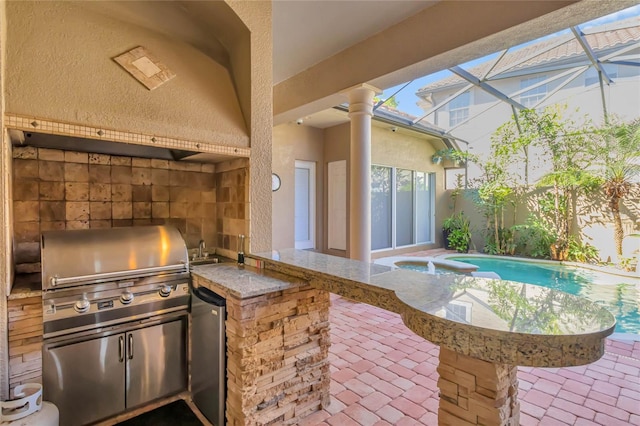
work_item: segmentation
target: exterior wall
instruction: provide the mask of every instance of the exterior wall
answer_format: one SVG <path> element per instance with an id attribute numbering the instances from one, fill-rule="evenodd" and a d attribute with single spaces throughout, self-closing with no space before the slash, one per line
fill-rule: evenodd
<path id="1" fill-rule="evenodd" d="M 295 244 L 294 228 L 295 160 L 302 160 L 316 163 L 316 249 L 322 252 L 325 247 L 323 213 L 323 197 L 325 185 L 326 164 L 323 159 L 324 146 L 324 130 L 292 124 L 284 124 L 273 128 L 273 157 L 272 170 L 280 176 L 282 185 L 278 191 L 273 192 L 272 237 L 272 249 L 292 248 Z"/>
<path id="2" fill-rule="evenodd" d="M 547 99 L 542 106 L 557 104 L 567 104 L 564 118 L 574 120 L 578 125 L 590 120 L 595 124 L 603 124 L 602 98 L 599 84 L 585 85 L 586 74 L 584 73 Z M 625 121 L 637 118 L 640 110 L 640 98 L 631 94 L 640 92 L 640 71 L 632 67 L 618 66 L 618 75 L 613 84 L 604 86 L 604 90 L 608 113 Z M 487 159 L 491 150 L 491 136 L 498 127 L 510 119 L 512 112 L 508 104 L 501 102 L 499 104 L 452 131 L 457 136 L 469 142 L 473 149 L 473 153 Z M 535 73 L 492 81 L 491 85 L 503 93 L 510 94 L 521 90 L 520 81 L 525 78 L 540 76 L 551 77 L 566 71 L 563 69 L 551 71 Z M 477 87 L 470 89 L 471 95 L 469 110 L 470 117 L 480 113 L 498 100 Z M 449 116 L 448 105 L 426 119 L 445 129 L 449 129 Z M 433 96 L 436 105 L 442 102 L 463 86 L 457 86 L 435 92 Z M 529 166 L 530 182 L 533 183 L 545 174 L 545 169 Z M 469 165 L 469 179 L 480 176 L 480 170 L 473 164 Z M 563 78 L 547 84 L 547 93 L 549 93 L 565 79 Z M 530 154 L 531 164 L 535 163 L 535 149 Z"/>
<path id="3" fill-rule="evenodd" d="M 588 201 L 583 199 L 578 203 L 571 231 L 572 235 L 579 235 L 583 243 L 588 243 L 598 249 L 601 261 L 616 261 L 617 257 L 615 250 L 612 216 L 606 201 L 601 195 L 596 194 L 589 197 Z M 481 233 L 485 228 L 485 219 L 464 190 L 456 202 L 456 211 L 464 211 L 465 215 L 470 218 L 473 238 L 471 248 L 482 252 L 485 239 Z M 627 200 L 621 207 L 623 226 L 626 236 L 640 232 L 640 213 L 634 206 L 640 205 L 640 199 L 636 198 Z M 534 206 L 531 199 L 543 189 L 534 189 L 518 206 L 516 213 L 516 224 L 524 224 L 530 211 Z M 623 256 L 632 258 L 637 256 L 636 250 L 640 250 L 640 244 L 637 238 L 625 238 L 623 245 Z M 513 226 L 513 211 L 509 209 L 505 212 L 506 226 Z M 446 191 L 445 196 L 451 201 L 451 191 Z M 452 213 L 451 208 L 445 212 L 447 216 Z M 443 221 L 438 221 L 438 227 Z"/>
<path id="4" fill-rule="evenodd" d="M 240 79 L 250 81 L 250 87 L 243 87 L 239 90 L 241 102 L 246 103 L 249 96 L 251 106 L 249 120 L 251 147 L 249 191 L 250 218 L 249 227 L 250 240 L 247 246 L 248 252 L 258 252 L 271 250 L 272 209 L 271 178 L 273 113 L 272 52 L 272 36 L 271 1 L 257 1 L 229 0 L 228 3 L 232 9 L 249 29 L 250 38 L 237 42 L 241 45 L 249 44 L 250 55 L 236 55 L 232 51 L 232 62 L 236 68 L 240 67 Z"/>

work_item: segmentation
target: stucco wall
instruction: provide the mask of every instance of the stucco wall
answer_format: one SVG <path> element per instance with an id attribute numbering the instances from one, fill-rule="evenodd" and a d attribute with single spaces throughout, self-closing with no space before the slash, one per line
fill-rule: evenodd
<path id="1" fill-rule="evenodd" d="M 600 194 L 595 194 L 587 198 L 580 198 L 575 210 L 576 215 L 571 226 L 571 235 L 579 235 L 583 243 L 588 243 L 597 248 L 602 261 L 617 261 L 614 242 L 614 227 L 611 213 L 606 201 Z M 470 196 L 470 191 L 464 191 L 456 203 L 456 211 L 462 211 L 470 218 L 473 237 L 472 250 L 482 251 L 485 239 L 482 232 L 485 228 L 485 221 L 480 210 L 475 206 Z M 640 233 L 640 212 L 634 207 L 640 205 L 640 199 L 632 198 L 621 204 L 621 212 L 625 234 Z M 534 197 L 544 189 L 540 188 L 532 191 L 526 199 L 519 203 L 516 213 L 516 224 L 524 224 L 531 210 L 535 206 Z M 640 250 L 640 240 L 629 238 L 623 243 L 623 257 L 636 257 L 635 250 Z M 513 209 L 507 209 L 505 215 L 506 227 L 513 225 Z M 451 204 L 451 191 L 445 191 L 443 200 Z M 445 212 L 445 217 L 451 213 L 450 209 Z M 442 221 L 438 221 L 437 225 L 441 227 Z"/>
<path id="2" fill-rule="evenodd" d="M 6 2 L 0 2 L 0 9 L 0 130 L 0 264 L 0 399 L 5 400 L 9 399 L 8 388 L 8 343 L 7 339 L 8 325 L 7 302 L 6 295 L 12 280 L 11 273 L 11 248 L 10 229 L 12 221 L 11 212 L 11 152 L 8 142 L 8 136 L 4 129 L 4 115 L 5 109 L 4 92 L 6 60 L 5 56 L 6 38 Z"/>
<path id="3" fill-rule="evenodd" d="M 272 211 L 271 178 L 273 112 L 272 77 L 272 33 L 271 2 L 265 1 L 254 2 L 250 1 L 228 1 L 229 5 L 248 27 L 250 32 L 250 59 L 245 56 L 237 58 L 236 65 L 250 66 L 251 88 L 250 92 L 251 104 L 250 130 L 251 144 L 249 201 L 250 205 L 250 239 L 248 251 L 257 252 L 271 250 Z M 242 99 L 246 99 L 247 93 L 242 91 Z"/>
<path id="4" fill-rule="evenodd" d="M 325 185 L 325 176 L 326 164 L 323 159 L 324 145 L 324 131 L 320 129 L 292 124 L 284 124 L 273 128 L 273 171 L 281 177 L 282 187 L 277 191 L 272 193 L 273 197 L 272 220 L 273 227 L 272 242 L 273 249 L 292 248 L 295 244 L 294 226 L 295 170 L 295 160 L 302 160 L 316 163 L 316 249 L 322 251 L 325 246 L 324 240 L 323 209 L 323 197 Z"/>
<path id="5" fill-rule="evenodd" d="M 98 13 L 79 2 L 7 2 L 7 61 L 5 93 L 6 111 L 11 113 L 36 116 L 66 122 L 91 125 L 234 146 L 249 146 L 248 133 L 230 74 L 227 69 L 189 44 L 176 40 L 157 32 Z M 112 58 L 138 46 L 142 46 L 175 73 L 177 77 L 150 92 L 116 63 Z"/>

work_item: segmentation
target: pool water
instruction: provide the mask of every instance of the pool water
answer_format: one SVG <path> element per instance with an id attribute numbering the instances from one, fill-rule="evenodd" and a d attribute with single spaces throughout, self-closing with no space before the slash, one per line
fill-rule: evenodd
<path id="1" fill-rule="evenodd" d="M 428 268 L 426 264 L 416 263 L 402 263 L 396 265 L 404 269 L 414 270 L 420 272 L 428 272 Z M 452 274 L 457 273 L 451 269 L 439 267 L 437 265 L 435 268 L 435 273 L 440 275 L 445 274 Z"/>
<path id="2" fill-rule="evenodd" d="M 538 285 L 580 296 L 600 304 L 606 308 L 615 316 L 617 321 L 615 332 L 624 333 L 640 334 L 640 279 L 627 279 L 597 272 L 568 266 L 486 257 L 464 257 L 448 257 L 447 260 L 453 260 L 472 264 L 479 267 L 478 271 L 492 271 L 497 273 L 502 279 Z M 427 265 L 412 268 L 426 273 Z"/>

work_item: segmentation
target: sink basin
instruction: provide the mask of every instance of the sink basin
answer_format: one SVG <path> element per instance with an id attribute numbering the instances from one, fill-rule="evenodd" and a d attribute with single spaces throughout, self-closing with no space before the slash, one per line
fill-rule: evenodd
<path id="1" fill-rule="evenodd" d="M 193 258 L 189 260 L 190 265 L 193 266 L 211 264 L 217 263 L 221 263 L 219 258 L 217 257 L 208 257 L 204 258 Z"/>
<path id="2" fill-rule="evenodd" d="M 190 265 L 193 266 L 212 264 L 219 263 L 228 263 L 235 262 L 235 260 L 222 256 L 215 255 L 217 256 L 197 257 L 191 257 L 189 260 Z"/>

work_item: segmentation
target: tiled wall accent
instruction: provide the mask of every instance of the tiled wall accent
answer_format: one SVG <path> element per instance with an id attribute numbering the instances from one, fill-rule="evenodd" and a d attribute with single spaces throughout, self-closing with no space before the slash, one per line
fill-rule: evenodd
<path id="1" fill-rule="evenodd" d="M 42 340 L 43 328 L 42 301 L 39 296 L 23 299 L 8 300 L 8 329 L 9 351 L 9 384 L 12 397 L 15 386 L 26 383 L 42 383 Z"/>
<path id="2" fill-rule="evenodd" d="M 228 257 L 235 258 L 238 251 L 238 235 L 245 235 L 244 251 L 249 252 L 250 243 L 249 238 L 249 161 L 245 159 L 236 159 L 226 162 L 216 164 L 216 211 L 217 251 Z"/>
<path id="3" fill-rule="evenodd" d="M 439 362 L 437 370 L 440 376 L 438 382 L 440 393 L 440 402 L 438 416 L 439 424 L 464 425 L 486 425 L 519 426 L 519 403 L 517 399 L 518 388 L 517 367 L 504 364 L 496 364 L 480 360 L 440 347 Z"/>
<path id="4" fill-rule="evenodd" d="M 328 351 L 330 343 L 329 328 L 329 292 L 313 289 L 309 285 L 248 299 L 227 298 L 227 318 L 226 325 L 227 347 L 227 392 L 226 417 L 228 426 L 282 424 L 298 424 L 300 419 L 313 412 L 328 406 L 330 381 Z"/>
<path id="5" fill-rule="evenodd" d="M 100 127 L 94 127 L 54 121 L 35 117 L 30 117 L 11 114 L 5 114 L 5 126 L 14 129 L 60 135 L 77 136 L 99 140 L 120 142 L 200 152 L 211 153 L 236 157 L 249 157 L 251 148 L 236 147 L 165 137 L 139 133 L 121 131 Z"/>
<path id="6" fill-rule="evenodd" d="M 115 156 L 29 147 L 16 147 L 13 151 L 13 185 L 14 237 L 16 273 L 40 272 L 39 236 L 42 231 L 53 230 L 170 224 L 179 229 L 185 238 L 188 248 L 197 247 L 199 240 L 204 239 L 208 247 L 215 247 L 217 241 L 216 232 L 216 214 L 215 165 L 207 164 Z"/>

